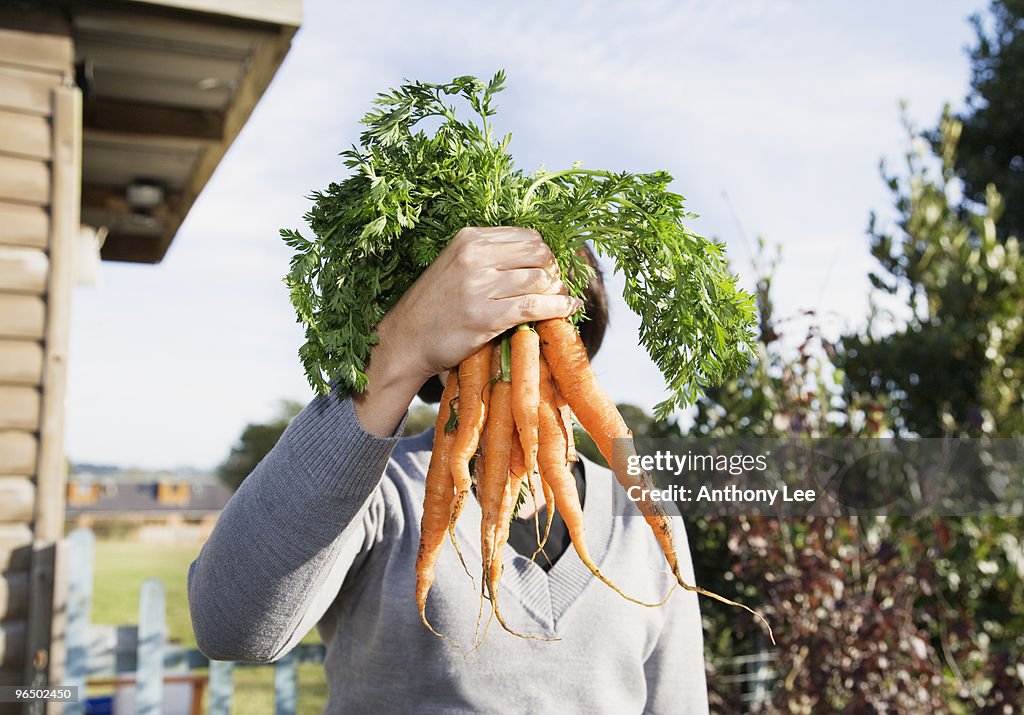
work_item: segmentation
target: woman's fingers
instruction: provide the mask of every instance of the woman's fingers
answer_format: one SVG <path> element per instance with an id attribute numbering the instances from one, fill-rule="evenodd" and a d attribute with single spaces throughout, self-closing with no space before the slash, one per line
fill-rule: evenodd
<path id="1" fill-rule="evenodd" d="M 557 262 L 537 231 L 514 227 L 463 228 L 389 312 L 382 325 L 403 336 L 400 349 L 412 372 L 430 374 L 458 363 L 488 340 L 508 328 L 523 323 L 568 316 L 580 308 L 580 302 L 570 297 L 559 277 Z M 377 359 L 386 351 L 376 350 Z"/>
<path id="2" fill-rule="evenodd" d="M 509 242 L 493 248 L 493 261 L 492 266 L 500 270 L 512 270 L 522 268 L 540 268 L 558 275 L 558 265 L 547 244 L 540 239 L 538 234 L 536 238 L 527 238 Z"/>
<path id="3" fill-rule="evenodd" d="M 554 272 L 540 268 L 527 268 L 523 269 L 501 270 L 496 272 L 494 286 L 489 297 L 497 299 L 533 294 L 548 294 L 555 295 L 566 292 L 565 287 Z"/>
<path id="4" fill-rule="evenodd" d="M 453 242 L 456 262 L 466 268 L 475 267 L 477 279 L 464 283 L 465 290 L 480 297 L 475 299 L 468 296 L 466 302 L 477 306 L 484 321 L 494 330 L 500 331 L 517 324 L 571 315 L 582 306 L 582 302 L 567 295 L 567 289 L 560 279 L 558 266 L 548 246 L 536 230 L 511 227 L 464 228 Z"/>
<path id="5" fill-rule="evenodd" d="M 502 270 L 510 270 L 522 268 L 541 268 L 558 274 L 558 266 L 549 248 L 536 230 L 514 227 L 481 227 L 463 229 L 457 234 L 450 247 L 456 261 L 466 267 L 491 268 Z"/>
<path id="6" fill-rule="evenodd" d="M 535 294 L 555 294 L 567 292 L 559 279 L 559 268 L 550 249 L 536 230 L 514 227 L 477 227 L 460 230 L 450 246 L 452 269 L 471 278 L 463 284 L 465 291 L 487 299 L 497 299 Z"/>
<path id="7" fill-rule="evenodd" d="M 570 316 L 582 307 L 582 300 L 565 295 L 529 294 L 490 301 L 488 311 L 494 324 L 502 329 L 524 323 Z"/>

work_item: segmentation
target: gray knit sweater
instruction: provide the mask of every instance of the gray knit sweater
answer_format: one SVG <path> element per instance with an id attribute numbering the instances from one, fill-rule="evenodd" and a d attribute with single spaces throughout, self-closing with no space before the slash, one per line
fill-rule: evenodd
<path id="1" fill-rule="evenodd" d="M 214 659 L 268 662 L 282 657 L 316 625 L 327 647 L 325 666 L 330 692 L 327 712 L 704 713 L 707 708 L 700 616 L 695 594 L 677 591 L 663 608 L 646 608 L 628 602 L 592 576 L 571 548 L 548 573 L 507 547 L 499 600 L 507 624 L 521 632 L 561 640 L 550 642 L 517 638 L 493 623 L 482 647 L 469 653 L 480 606 L 479 585 L 471 583 L 449 544 L 440 558 L 426 613 L 434 627 L 465 647 L 459 649 L 429 632 L 419 620 L 413 592 L 424 479 L 430 455 L 431 433 L 403 440 L 375 438 L 361 428 L 349 400 L 330 396 L 315 399 L 290 426 L 278 444 L 245 481 L 226 508 L 188 575 L 191 615 L 199 648 Z M 587 462 L 586 529 L 592 555 L 604 573 L 628 593 L 643 600 L 658 601 L 671 585 L 664 559 L 643 517 L 614 516 L 624 511 L 621 492 L 609 471 Z M 470 568 L 479 571 L 479 506 L 471 499 L 456 532 Z M 692 564 L 680 519 L 676 536 L 686 575 L 692 579 Z"/>

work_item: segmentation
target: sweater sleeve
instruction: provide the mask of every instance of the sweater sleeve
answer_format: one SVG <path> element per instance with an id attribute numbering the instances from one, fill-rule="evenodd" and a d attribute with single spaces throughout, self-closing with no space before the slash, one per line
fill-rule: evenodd
<path id="1" fill-rule="evenodd" d="M 655 648 L 644 664 L 648 687 L 648 699 L 644 713 L 685 713 L 695 715 L 705 715 L 709 711 L 703 643 L 703 633 L 697 593 L 677 589 L 666 605 L 669 612 Z M 689 584 L 694 584 L 693 565 L 683 520 L 677 517 L 672 519 L 676 527 L 676 548 L 681 561 L 681 573 Z"/>
<path id="2" fill-rule="evenodd" d="M 204 654 L 215 659 L 269 663 L 285 655 L 318 622 L 335 597 L 347 572 L 367 551 L 382 527 L 379 484 L 402 425 L 391 438 L 378 438 L 362 430 L 350 400 L 333 394 L 315 398 L 293 421 L 275 446 L 241 485 L 222 512 L 211 535 L 190 568 L 188 583 L 191 616 L 197 643 Z"/>

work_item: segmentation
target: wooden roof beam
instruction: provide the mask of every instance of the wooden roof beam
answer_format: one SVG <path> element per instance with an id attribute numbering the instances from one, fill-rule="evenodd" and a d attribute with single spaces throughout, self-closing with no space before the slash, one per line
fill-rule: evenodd
<path id="1" fill-rule="evenodd" d="M 106 99 L 99 99 L 83 103 L 83 122 L 85 129 L 113 133 L 135 137 L 169 137 L 202 141 L 219 142 L 224 139 L 225 119 L 222 113 Z"/>
<path id="2" fill-rule="evenodd" d="M 126 0 L 138 4 L 158 6 L 162 8 L 174 8 L 189 11 L 209 14 L 213 16 L 229 17 L 298 28 L 302 18 L 302 6 L 300 0 Z"/>
<path id="3" fill-rule="evenodd" d="M 158 262 L 163 257 L 163 238 L 154 236 L 139 235 L 113 230 L 108 233 L 100 252 L 102 260 L 111 261 L 151 264 Z"/>

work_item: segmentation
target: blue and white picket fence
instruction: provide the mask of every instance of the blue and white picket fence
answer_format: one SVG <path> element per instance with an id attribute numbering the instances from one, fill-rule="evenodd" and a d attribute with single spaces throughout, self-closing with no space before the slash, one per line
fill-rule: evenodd
<path id="1" fill-rule="evenodd" d="M 136 679 L 136 712 L 140 715 L 162 715 L 165 675 L 186 673 L 208 667 L 208 714 L 226 715 L 230 712 L 233 689 L 233 675 L 235 667 L 268 667 L 255 664 L 211 661 L 196 649 L 187 649 L 168 643 L 164 586 L 158 579 L 148 579 L 141 587 L 138 626 L 111 627 L 104 631 L 91 624 L 95 537 L 89 529 L 77 529 L 69 535 L 69 590 L 68 597 L 66 685 L 77 686 L 84 699 L 88 678 L 103 678 L 130 675 Z M 297 665 L 303 662 L 323 662 L 325 648 L 321 645 L 300 645 L 275 664 L 275 715 L 295 715 L 298 700 Z M 85 715 L 84 702 L 65 704 L 64 715 Z"/>
<path id="2" fill-rule="evenodd" d="M 90 530 L 78 529 L 69 534 L 69 590 L 68 605 L 66 685 L 77 685 L 84 698 L 87 679 L 133 675 L 137 681 L 136 712 L 140 715 L 161 715 L 164 696 L 163 688 L 165 675 L 208 669 L 208 715 L 228 715 L 231 708 L 234 668 L 239 667 L 269 667 L 265 665 L 211 661 L 196 649 L 187 649 L 167 643 L 164 586 L 158 579 L 148 579 L 141 588 L 138 626 L 108 627 L 105 640 L 95 638 L 100 629 L 91 624 L 95 538 Z M 749 711 L 758 711 L 769 697 L 776 678 L 774 653 L 762 647 L 757 653 L 718 661 L 718 680 L 738 689 Z M 275 715 L 295 715 L 298 701 L 297 665 L 306 662 L 323 663 L 325 652 L 324 645 L 300 645 L 274 664 Z M 64 710 L 65 715 L 84 715 L 84 703 L 68 703 Z"/>

